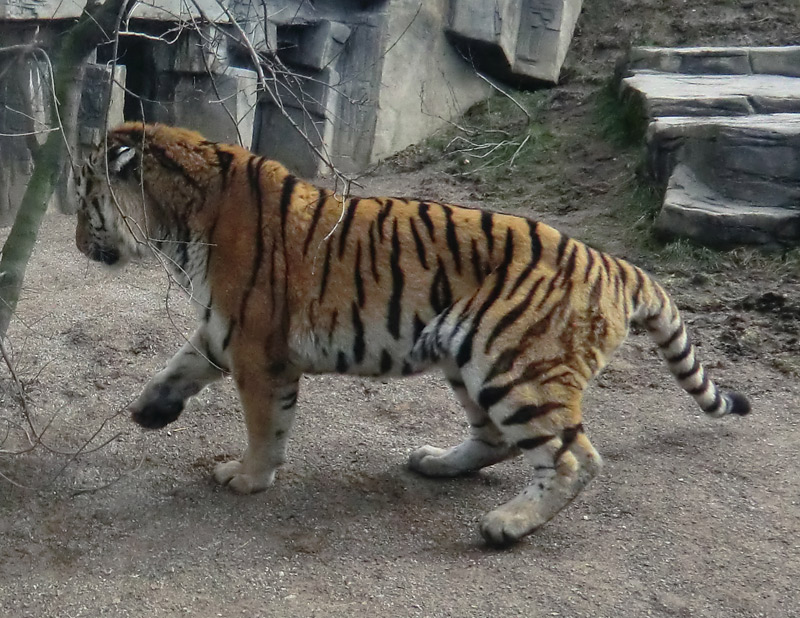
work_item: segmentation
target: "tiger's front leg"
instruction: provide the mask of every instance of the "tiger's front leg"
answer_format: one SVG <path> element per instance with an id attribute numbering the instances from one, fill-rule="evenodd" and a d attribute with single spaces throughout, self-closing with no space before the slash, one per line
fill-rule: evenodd
<path id="1" fill-rule="evenodd" d="M 207 385 L 223 376 L 225 369 L 215 359 L 207 330 L 207 325 L 203 324 L 194 332 L 189 340 L 173 357 L 164 369 L 158 373 L 147 383 L 139 397 L 128 407 L 134 421 L 143 427 L 150 429 L 159 429 L 176 420 L 181 413 L 188 398 L 196 394 Z"/>
<path id="2" fill-rule="evenodd" d="M 273 483 L 277 469 L 286 461 L 286 449 L 290 430 L 293 423 L 298 392 L 300 372 L 284 363 L 276 362 L 270 364 L 254 362 L 251 356 L 246 362 L 234 363 L 234 377 L 244 411 L 248 440 L 248 445 L 241 459 L 218 464 L 214 470 L 214 478 L 219 484 L 227 485 L 239 493 L 252 493 L 266 489 Z"/>

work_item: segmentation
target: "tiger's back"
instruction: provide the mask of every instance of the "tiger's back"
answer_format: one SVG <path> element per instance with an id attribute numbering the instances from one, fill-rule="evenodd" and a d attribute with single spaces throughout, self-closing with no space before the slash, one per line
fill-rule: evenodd
<path id="1" fill-rule="evenodd" d="M 677 309 L 661 287 L 640 269 L 564 235 L 549 226 L 520 217 L 434 202 L 389 198 L 342 197 L 298 179 L 279 164 L 235 147 L 206 142 L 199 134 L 160 126 L 128 124 L 109 134 L 109 169 L 115 172 L 116 192 L 133 196 L 124 200 L 127 217 L 139 217 L 150 228 L 142 241 L 167 255 L 200 304 L 201 323 L 191 342 L 147 386 L 132 408 L 135 419 L 148 426 L 161 426 L 177 417 L 187 397 L 229 370 L 237 384 L 247 420 L 249 445 L 242 459 L 219 465 L 214 476 L 244 493 L 266 487 L 285 456 L 285 443 L 294 413 L 299 377 L 303 372 L 338 372 L 364 375 L 411 374 L 438 364 L 467 412 L 471 437 L 449 450 L 425 446 L 411 454 L 411 468 L 428 476 L 451 476 L 475 470 L 523 452 L 532 467 L 533 482 L 515 498 L 486 516 L 481 530 L 489 542 L 501 544 L 516 540 L 554 516 L 600 470 L 601 460 L 582 429 L 581 394 L 625 338 L 631 321 L 644 323 L 659 346 L 673 374 L 709 415 L 744 414 L 750 409 L 742 395 L 721 393 L 700 366 Z M 106 196 L 85 196 L 77 241 L 81 250 L 93 257 L 124 250 L 126 239 L 96 231 L 91 241 L 86 222 L 115 219 Z"/>

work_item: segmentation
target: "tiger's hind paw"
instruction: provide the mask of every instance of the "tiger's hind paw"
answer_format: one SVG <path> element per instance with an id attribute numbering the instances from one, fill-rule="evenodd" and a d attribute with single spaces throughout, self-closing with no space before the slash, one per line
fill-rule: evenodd
<path id="1" fill-rule="evenodd" d="M 443 449 L 427 445 L 417 449 L 410 454 L 408 465 L 411 470 L 428 477 L 453 477 L 471 473 L 504 460 L 516 454 L 515 450 L 505 445 L 492 445 L 481 440 L 470 439 L 454 447 L 447 449 Z"/>
<path id="2" fill-rule="evenodd" d="M 480 531 L 487 544 L 493 547 L 501 548 L 512 545 L 537 528 L 544 522 L 533 521 L 528 513 L 511 513 L 504 511 L 502 507 L 487 514 L 483 519 L 480 526 Z"/>
<path id="3" fill-rule="evenodd" d="M 249 474 L 242 472 L 242 463 L 237 460 L 232 460 L 215 465 L 213 474 L 214 478 L 219 484 L 228 486 L 238 493 L 247 494 L 258 492 L 264 490 L 274 483 L 275 471 L 260 475 Z"/>

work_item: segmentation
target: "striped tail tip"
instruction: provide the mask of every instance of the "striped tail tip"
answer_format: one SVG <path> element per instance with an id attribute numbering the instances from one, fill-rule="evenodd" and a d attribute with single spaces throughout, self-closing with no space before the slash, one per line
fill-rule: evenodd
<path id="1" fill-rule="evenodd" d="M 749 414 L 751 411 L 750 403 L 745 396 L 737 392 L 732 391 L 724 394 L 727 404 L 727 414 L 734 414 L 742 416 Z"/>

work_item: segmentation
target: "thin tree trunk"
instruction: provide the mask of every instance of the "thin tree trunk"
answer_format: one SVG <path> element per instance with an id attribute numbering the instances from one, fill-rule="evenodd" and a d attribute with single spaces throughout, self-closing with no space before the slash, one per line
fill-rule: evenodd
<path id="1" fill-rule="evenodd" d="M 60 175 L 61 167 L 66 151 L 64 136 L 60 130 L 49 133 L 45 142 L 34 155 L 33 171 L 13 225 L 3 248 L 0 260 L 0 342 L 4 339 L 19 298 L 28 262 L 32 253 L 41 223 Z M 77 76 L 83 61 L 94 48 L 116 32 L 124 10 L 129 10 L 128 0 L 106 0 L 102 2 L 90 0 L 83 15 L 76 24 L 66 32 L 55 55 L 53 74 L 55 97 L 52 116 L 53 126 L 57 126 L 59 118 L 71 117 L 76 96 L 70 96 L 70 89 L 78 84 Z"/>

